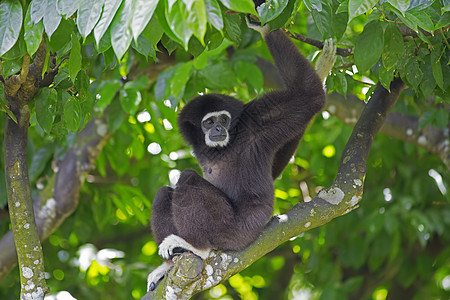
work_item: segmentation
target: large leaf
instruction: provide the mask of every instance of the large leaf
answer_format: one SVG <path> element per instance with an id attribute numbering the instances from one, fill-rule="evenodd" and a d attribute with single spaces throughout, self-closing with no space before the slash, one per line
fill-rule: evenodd
<path id="1" fill-rule="evenodd" d="M 56 1 L 52 0 L 47 0 L 46 6 L 44 11 L 45 13 L 43 17 L 43 23 L 47 36 L 51 37 L 52 35 L 58 27 L 61 21 L 61 16 L 58 11 L 56 5 Z"/>
<path id="2" fill-rule="evenodd" d="M 116 80 L 114 80 L 104 84 L 99 93 L 100 97 L 97 102 L 97 107 L 102 111 L 110 104 L 114 97 L 117 92 L 118 92 L 122 85 L 120 81 Z"/>
<path id="3" fill-rule="evenodd" d="M 377 0 L 349 0 L 348 8 L 349 18 L 349 22 L 354 18 L 366 12 L 374 7 L 378 2 Z"/>
<path id="4" fill-rule="evenodd" d="M 396 8 L 401 12 L 403 13 L 409 8 L 410 4 L 410 0 L 387 0 L 390 4 Z"/>
<path id="5" fill-rule="evenodd" d="M 423 73 L 420 69 L 418 62 L 416 61 L 411 60 L 404 70 L 404 74 L 401 76 L 405 76 L 407 81 L 412 88 L 416 90 L 417 90 L 419 85 L 421 82 L 423 77 Z"/>
<path id="6" fill-rule="evenodd" d="M 81 120 L 81 107 L 79 102 L 78 101 L 77 97 L 73 96 L 65 103 L 64 108 L 64 120 L 67 127 L 70 131 L 75 132 L 77 131 L 80 126 Z"/>
<path id="7" fill-rule="evenodd" d="M 220 0 L 221 3 L 226 7 L 231 10 L 238 12 L 254 14 L 256 15 L 256 10 L 255 12 L 254 4 L 252 0 L 244 0 L 240 1 L 230 0 Z"/>
<path id="8" fill-rule="evenodd" d="M 211 23 L 216 29 L 220 31 L 222 30 L 224 26 L 222 14 L 220 7 L 217 1 L 218 0 L 205 0 L 205 6 L 209 23 Z"/>
<path id="9" fill-rule="evenodd" d="M 85 38 L 90 34 L 94 27 L 97 23 L 100 17 L 104 0 L 81 0 L 80 6 L 78 10 L 77 23 L 78 29 L 81 35 Z"/>
<path id="10" fill-rule="evenodd" d="M 137 90 L 133 89 L 122 89 L 120 92 L 120 98 L 119 96 L 120 103 L 122 107 L 125 112 L 131 115 L 134 115 L 139 107 L 140 102 L 142 101 L 142 97 L 141 93 Z"/>
<path id="11" fill-rule="evenodd" d="M 321 34 L 323 38 L 326 38 L 331 37 L 330 34 L 330 30 L 333 26 L 332 25 L 333 16 L 330 5 L 323 4 L 321 12 L 314 10 L 311 12 L 314 22 L 315 25 Z"/>
<path id="12" fill-rule="evenodd" d="M 42 19 L 43 19 L 47 5 L 47 0 L 34 0 L 33 2 L 32 0 L 30 7 L 30 11 L 31 21 L 36 24 L 37 23 Z"/>
<path id="13" fill-rule="evenodd" d="M 20 30 L 22 25 L 22 21 L 23 17 L 22 7 L 19 1 L 8 0 L 0 4 L 0 56 L 1 56 L 14 46 L 19 36 Z"/>
<path id="14" fill-rule="evenodd" d="M 437 84 L 440 88 L 444 90 L 443 81 L 443 75 L 442 68 L 440 60 L 440 53 L 441 47 L 439 46 L 432 50 L 430 55 L 431 59 L 431 63 L 433 76 Z"/>
<path id="15" fill-rule="evenodd" d="M 115 53 L 119 60 L 121 59 L 123 55 L 128 49 L 131 43 L 132 39 L 132 33 L 130 28 L 131 20 L 133 16 L 132 6 L 133 2 L 132 0 L 125 0 L 114 18 L 112 22 L 111 29 L 111 42 Z"/>
<path id="16" fill-rule="evenodd" d="M 189 79 L 193 71 L 193 63 L 194 62 L 190 61 L 183 65 L 174 73 L 170 86 L 171 90 L 171 94 L 176 98 L 178 98 L 182 96 L 182 92 L 184 91 L 185 86 Z"/>
<path id="17" fill-rule="evenodd" d="M 49 133 L 52 127 L 53 122 L 55 118 L 55 114 L 57 105 L 57 93 L 55 89 L 45 88 L 40 88 L 38 92 L 35 97 L 36 117 L 37 120 L 42 129 L 47 133 Z"/>
<path id="18" fill-rule="evenodd" d="M 404 44 L 403 37 L 400 31 L 396 25 L 392 24 L 388 24 L 385 30 L 384 37 L 384 43 L 383 52 L 382 56 L 383 64 L 387 70 L 391 69 L 400 59 L 403 53 L 404 49 Z"/>
<path id="19" fill-rule="evenodd" d="M 137 42 L 139 36 L 145 28 L 153 15 L 159 0 L 136 0 L 135 2 L 133 11 L 134 11 L 132 20 L 130 25 L 133 37 Z"/>
<path id="20" fill-rule="evenodd" d="M 165 20 L 166 20 L 171 32 L 182 42 L 183 46 L 187 49 L 189 40 L 193 33 L 193 31 L 189 28 L 185 22 L 180 6 L 176 2 L 173 6 L 165 5 Z"/>
<path id="21" fill-rule="evenodd" d="M 64 16 L 69 17 L 71 16 L 76 12 L 80 5 L 81 0 L 57 0 L 56 3 L 58 12 L 62 15 L 66 15 Z"/>
<path id="22" fill-rule="evenodd" d="M 107 0 L 104 4 L 103 11 L 102 15 L 97 25 L 94 30 L 94 35 L 97 45 L 99 44 L 101 39 L 105 33 L 112 21 L 116 13 L 119 8 L 122 1 L 120 0 Z"/>
<path id="23" fill-rule="evenodd" d="M 260 20 L 264 23 L 265 23 L 272 20 L 282 13 L 284 9 L 287 5 L 288 4 L 288 0 L 270 0 L 257 7 L 257 10 L 260 17 Z"/>
<path id="24" fill-rule="evenodd" d="M 24 38 L 27 50 L 27 52 L 31 55 L 33 55 L 37 50 L 39 46 L 42 39 L 42 36 L 44 28 L 42 22 L 37 22 L 39 23 L 35 24 L 31 21 L 31 17 L 30 13 L 31 9 L 30 5 L 27 11 L 24 23 Z"/>
<path id="25" fill-rule="evenodd" d="M 434 30 L 434 26 L 433 22 L 430 17 L 426 12 L 422 10 L 422 11 L 415 9 L 407 12 L 406 13 L 406 17 L 410 22 L 415 24 L 429 32 L 433 32 Z"/>
<path id="26" fill-rule="evenodd" d="M 107 119 L 108 126 L 111 132 L 113 132 L 117 130 L 125 119 L 125 114 L 121 106 L 120 101 L 113 101 L 110 106 L 109 109 Z"/>
<path id="27" fill-rule="evenodd" d="M 74 82 L 80 69 L 82 64 L 81 47 L 80 43 L 76 35 L 73 32 L 71 39 L 72 43 L 72 47 L 69 58 L 69 74 L 72 81 Z"/>
<path id="28" fill-rule="evenodd" d="M 184 0 L 182 1 L 177 1 L 180 7 L 180 11 L 185 22 L 187 26 L 191 29 L 193 33 L 199 40 L 204 45 L 204 36 L 206 32 L 206 26 L 207 20 L 205 4 L 203 0 Z"/>
<path id="29" fill-rule="evenodd" d="M 360 73 L 363 73 L 370 69 L 379 59 L 383 51 L 383 42 L 384 38 L 383 33 L 383 29 L 379 21 L 375 21 L 366 25 L 363 31 L 358 38 L 355 46 L 354 55 L 355 63 Z"/>

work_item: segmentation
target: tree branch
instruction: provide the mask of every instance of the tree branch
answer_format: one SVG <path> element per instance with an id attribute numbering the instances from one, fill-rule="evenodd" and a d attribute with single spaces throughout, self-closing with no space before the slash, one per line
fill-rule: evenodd
<path id="1" fill-rule="evenodd" d="M 290 36 L 295 39 L 308 44 L 316 47 L 320 49 L 323 49 L 323 42 L 322 42 L 318 40 L 312 39 L 300 34 L 287 32 L 289 36 Z M 336 50 L 336 54 L 345 57 L 353 55 L 353 48 L 337 48 Z"/>
<path id="2" fill-rule="evenodd" d="M 54 185 L 47 186 L 43 194 L 48 196 L 37 199 L 34 202 L 36 209 L 36 223 L 39 231 L 40 239 L 44 240 L 57 229 L 66 218 L 76 209 L 78 202 L 80 189 L 88 173 L 92 168 L 102 149 L 105 144 L 110 137 L 106 123 L 106 112 L 103 119 L 99 120 L 92 120 L 78 135 L 77 141 L 73 147 L 67 151 L 66 155 L 59 165 L 58 170 L 53 179 L 48 181 L 54 182 Z M 6 276 L 17 263 L 17 258 L 14 246 L 14 240 L 11 230 L 0 239 L 0 281 Z"/>
<path id="3" fill-rule="evenodd" d="M 291 238 L 311 229 L 329 222 L 334 218 L 345 214 L 356 208 L 362 197 L 367 158 L 373 140 L 399 96 L 404 87 L 403 82 L 399 79 L 394 79 L 389 92 L 379 84 L 368 104 L 364 109 L 343 152 L 337 176 L 330 188 L 321 190 L 312 201 L 298 204 L 284 215 L 273 217 L 259 237 L 247 248 L 238 252 L 213 251 L 205 261 L 190 253 L 186 253 L 174 258 L 174 266 L 154 290 L 146 294 L 142 299 L 161 299 L 165 298 L 188 299 L 194 294 L 216 285 L 249 266 L 255 261 Z"/>
<path id="4" fill-rule="evenodd" d="M 43 255 L 35 220 L 28 173 L 27 156 L 27 143 L 30 114 L 28 103 L 35 96 L 40 77 L 35 75 L 36 71 L 41 73 L 45 58 L 45 46 L 42 42 L 31 66 L 29 54 L 24 56 L 21 72 L 5 79 L 5 96 L 8 107 L 15 116 L 15 121 L 10 117 L 6 117 L 6 123 L 4 145 L 6 187 L 11 224 L 14 239 L 13 250 L 15 245 L 20 266 L 21 299 L 34 299 L 43 298 L 48 289 L 45 279 Z"/>

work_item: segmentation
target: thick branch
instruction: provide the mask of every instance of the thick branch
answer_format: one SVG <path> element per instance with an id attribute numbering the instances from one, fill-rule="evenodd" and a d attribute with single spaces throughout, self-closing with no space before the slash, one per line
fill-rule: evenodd
<path id="1" fill-rule="evenodd" d="M 7 196 L 13 235 L 18 258 L 21 284 L 21 299 L 42 299 L 48 288 L 46 284 L 42 249 L 35 221 L 30 185 L 28 176 L 27 155 L 27 144 L 30 113 L 28 103 L 35 96 L 40 77 L 34 75 L 38 72 L 42 72 L 45 58 L 45 46 L 42 42 L 32 65 L 30 65 L 30 58 L 27 54 L 24 58 L 22 68 L 20 73 L 5 79 L 5 96 L 8 107 L 14 115 L 16 120 L 12 120 L 10 116 L 6 118 L 5 138 L 5 169 Z"/>
<path id="2" fill-rule="evenodd" d="M 364 110 L 344 150 L 336 179 L 329 189 L 320 191 L 312 201 L 298 204 L 286 214 L 272 218 L 257 240 L 244 250 L 239 252 L 231 252 L 213 251 L 208 258 L 204 261 L 192 254 L 184 254 L 174 259 L 175 265 L 154 291 L 148 293 L 141 299 L 161 299 L 165 298 L 188 299 L 194 294 L 222 282 L 250 265 L 255 261 L 281 244 L 306 231 L 329 222 L 334 218 L 345 214 L 355 208 L 362 197 L 363 185 L 366 169 L 366 162 L 373 139 L 382 125 L 404 87 L 403 81 L 396 79 L 391 85 L 391 93 L 378 84 L 373 96 Z"/>
<path id="3" fill-rule="evenodd" d="M 109 136 L 108 129 L 106 122 L 99 120 L 92 120 L 79 135 L 76 143 L 66 154 L 64 158 L 58 167 L 59 169 L 54 178 L 55 185 L 47 188 L 50 190 L 49 196 L 42 199 L 36 199 L 35 206 L 38 207 L 36 215 L 36 221 L 41 240 L 45 239 L 56 230 L 65 219 L 76 209 L 78 202 L 80 189 L 88 172 L 93 166 Z M 0 281 L 4 278 L 17 263 L 17 258 L 14 246 L 14 242 L 11 230 L 0 239 Z"/>

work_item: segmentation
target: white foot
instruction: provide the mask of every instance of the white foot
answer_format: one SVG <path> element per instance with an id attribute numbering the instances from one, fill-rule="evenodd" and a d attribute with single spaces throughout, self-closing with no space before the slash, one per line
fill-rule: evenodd
<path id="1" fill-rule="evenodd" d="M 204 249 L 206 250 L 197 249 L 182 238 L 173 234 L 166 237 L 159 246 L 159 254 L 162 258 L 167 260 L 171 259 L 174 255 L 174 249 L 181 248 L 191 252 L 198 256 L 204 260 L 209 256 L 211 249 Z"/>
<path id="2" fill-rule="evenodd" d="M 162 280 L 166 273 L 170 270 L 173 265 L 173 261 L 166 261 L 158 267 L 149 274 L 147 278 L 147 291 L 151 291 L 154 290 L 157 284 L 160 280 Z"/>
<path id="3" fill-rule="evenodd" d="M 336 45 L 334 44 L 332 39 L 324 40 L 324 44 L 322 52 L 316 63 L 315 69 L 321 80 L 324 80 L 329 74 L 336 60 Z"/>

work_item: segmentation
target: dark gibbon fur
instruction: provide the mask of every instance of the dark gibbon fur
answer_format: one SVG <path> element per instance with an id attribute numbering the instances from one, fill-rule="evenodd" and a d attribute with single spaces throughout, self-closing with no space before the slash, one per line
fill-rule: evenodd
<path id="1" fill-rule="evenodd" d="M 151 224 L 155 240 L 159 246 L 168 235 L 175 235 L 181 237 L 196 249 L 204 249 L 241 250 L 254 241 L 272 215 L 274 190 L 273 180 L 280 175 L 294 153 L 306 127 L 315 114 L 321 110 L 326 102 L 322 83 L 309 62 L 299 52 L 293 43 L 280 31 L 274 31 L 263 36 L 283 80 L 284 88 L 280 90 L 269 92 L 245 104 L 229 96 L 218 94 L 208 94 L 196 97 L 185 106 L 179 115 L 178 122 L 181 133 L 187 142 L 192 145 L 196 157 L 202 168 L 204 178 L 192 170 L 183 170 L 175 189 L 163 186 L 157 193 L 153 202 Z M 201 127 L 202 118 L 208 113 L 226 110 L 231 114 L 231 124 L 229 130 L 230 140 L 225 147 L 210 147 L 205 144 L 205 137 Z"/>

